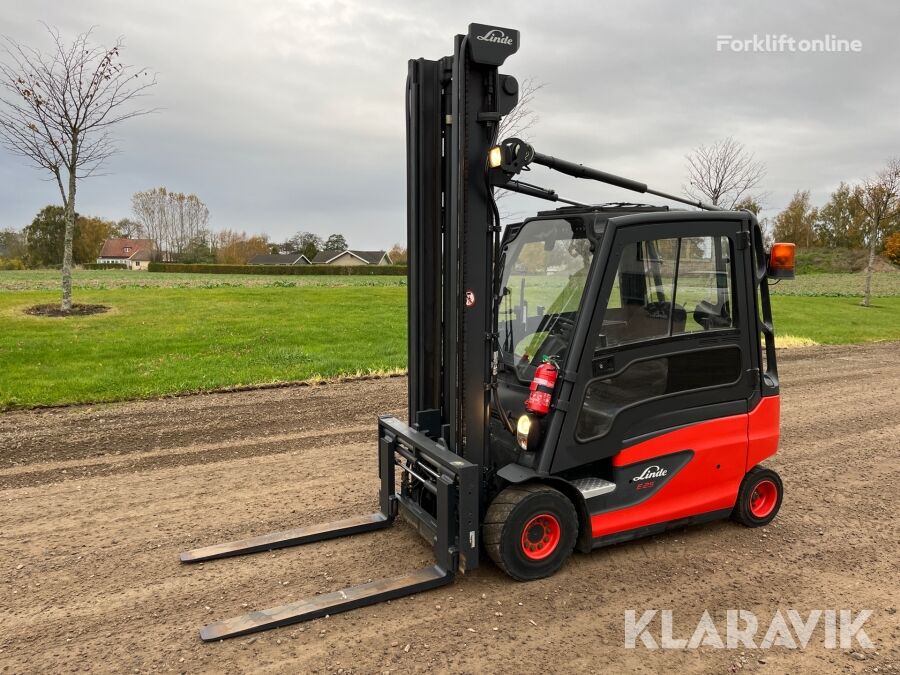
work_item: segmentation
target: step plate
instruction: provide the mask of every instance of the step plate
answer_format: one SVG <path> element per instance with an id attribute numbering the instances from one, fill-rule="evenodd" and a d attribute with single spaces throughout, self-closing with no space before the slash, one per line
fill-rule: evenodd
<path id="1" fill-rule="evenodd" d="M 616 487 L 615 483 L 599 478 L 588 477 L 574 480 L 570 482 L 582 493 L 583 497 L 587 500 L 598 496 L 607 494 L 615 491 Z"/>

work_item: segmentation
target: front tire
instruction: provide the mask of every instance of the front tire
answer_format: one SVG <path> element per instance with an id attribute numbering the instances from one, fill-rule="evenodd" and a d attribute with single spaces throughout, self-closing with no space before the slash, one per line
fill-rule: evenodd
<path id="1" fill-rule="evenodd" d="M 503 571 L 516 580 L 525 581 L 547 577 L 558 571 L 573 550 L 578 530 L 578 516 L 570 500 L 556 489 L 540 484 L 527 484 L 509 487 L 499 493 L 488 508 L 483 529 L 483 539 L 488 555 Z"/>
<path id="2" fill-rule="evenodd" d="M 732 513 L 732 519 L 741 524 L 748 527 L 757 527 L 766 525 L 774 519 L 780 508 L 783 496 L 783 484 L 779 475 L 773 470 L 756 466 L 747 473 L 741 484 L 736 504 Z"/>

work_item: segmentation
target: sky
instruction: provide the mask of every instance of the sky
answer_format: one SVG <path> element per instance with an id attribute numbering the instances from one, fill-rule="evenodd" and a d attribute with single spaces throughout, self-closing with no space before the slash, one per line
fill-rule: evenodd
<path id="1" fill-rule="evenodd" d="M 106 164 L 105 175 L 84 180 L 78 191 L 79 213 L 115 219 L 131 216 L 131 194 L 157 186 L 198 195 L 209 206 L 212 227 L 264 233 L 277 242 L 300 230 L 345 234 L 352 248 L 386 248 L 405 239 L 405 81 L 408 58 L 438 58 L 451 52 L 453 37 L 475 22 L 520 29 L 522 46 L 500 71 L 545 84 L 532 105 L 538 118 L 529 139 L 538 150 L 644 182 L 661 191 L 680 193 L 686 180 L 686 152 L 730 135 L 743 142 L 768 169 L 761 189 L 767 217 L 780 211 L 796 190 L 810 190 L 813 203 L 823 204 L 840 181 L 858 181 L 900 154 L 900 2 L 878 2 L 650 0 L 607 2 L 427 2 L 423 0 L 312 1 L 290 0 L 181 0 L 177 2 L 0 0 L 0 34 L 43 50 L 49 43 L 42 21 L 71 36 L 92 26 L 99 45 L 125 37 L 124 61 L 156 72 L 158 84 L 141 104 L 159 110 L 117 127 L 119 153 Z M 45 204 L 60 202 L 56 186 L 26 161 L 0 148 L 0 227 L 24 227 Z M 829 35 L 861 42 L 861 51 L 838 53 L 736 51 L 716 41 L 723 34 L 742 40 L 776 34 L 807 41 Z M 579 202 L 640 201 L 639 195 L 537 169 L 528 178 Z M 546 202 L 513 195 L 502 206 L 508 217 L 517 220 L 547 206 Z"/>

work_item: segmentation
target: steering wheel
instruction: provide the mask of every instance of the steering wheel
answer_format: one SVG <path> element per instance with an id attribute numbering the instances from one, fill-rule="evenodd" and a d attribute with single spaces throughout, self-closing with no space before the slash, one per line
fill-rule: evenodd
<path id="1" fill-rule="evenodd" d="M 565 335 L 569 331 L 573 330 L 575 326 L 575 320 L 571 317 L 560 314 L 556 315 L 548 329 L 548 333 L 557 333 L 561 335 Z"/>

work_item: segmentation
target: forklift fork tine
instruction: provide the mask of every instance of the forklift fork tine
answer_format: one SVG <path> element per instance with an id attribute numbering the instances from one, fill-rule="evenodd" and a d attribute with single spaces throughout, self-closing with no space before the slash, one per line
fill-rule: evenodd
<path id="1" fill-rule="evenodd" d="M 380 512 L 363 516 L 359 516 L 335 522 L 320 524 L 267 534 L 241 540 L 208 546 L 180 553 L 180 562 L 191 563 L 253 553 L 303 544 L 381 529 L 391 525 L 391 518 Z"/>
<path id="2" fill-rule="evenodd" d="M 401 597 L 436 588 L 453 582 L 454 574 L 435 565 L 402 576 L 378 580 L 326 594 L 316 596 L 285 605 L 253 612 L 210 624 L 201 629 L 200 636 L 205 642 L 240 636 L 259 631 L 314 619 Z"/>

